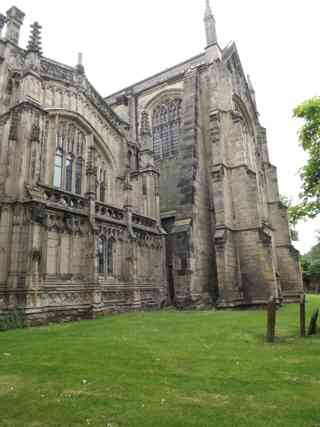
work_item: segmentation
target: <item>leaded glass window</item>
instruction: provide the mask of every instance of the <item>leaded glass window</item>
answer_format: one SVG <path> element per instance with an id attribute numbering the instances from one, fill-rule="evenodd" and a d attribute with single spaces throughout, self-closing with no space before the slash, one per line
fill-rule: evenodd
<path id="1" fill-rule="evenodd" d="M 112 276 L 113 272 L 113 240 L 109 239 L 108 240 L 103 236 L 98 238 L 97 243 L 97 264 L 98 274 L 103 275 L 107 274 Z"/>
<path id="2" fill-rule="evenodd" d="M 106 258 L 105 260 L 106 250 L 106 241 L 104 237 L 99 237 L 97 243 L 97 259 L 98 273 L 102 275 L 105 273 L 105 266 Z"/>
<path id="3" fill-rule="evenodd" d="M 180 115 L 181 109 L 181 99 L 174 99 L 172 100 L 167 100 L 156 107 L 153 113 L 152 121 L 154 154 L 155 160 L 158 160 L 171 157 L 177 154 L 180 132 L 181 119 Z"/>
<path id="4" fill-rule="evenodd" d="M 82 184 L 84 169 L 84 160 L 83 160 L 86 142 L 86 138 L 84 133 L 77 125 L 70 121 L 63 120 L 59 124 L 56 134 L 56 152 L 53 175 L 53 183 L 54 187 L 81 195 L 82 191 Z"/>
<path id="5" fill-rule="evenodd" d="M 62 168 L 63 154 L 61 150 L 59 149 L 57 149 L 55 158 L 54 167 L 54 176 L 53 181 L 54 187 L 59 189 L 61 188 L 62 178 Z"/>
<path id="6" fill-rule="evenodd" d="M 83 160 L 80 158 L 78 158 L 76 164 L 76 168 L 75 187 L 75 193 L 81 195 L 82 189 L 82 182 L 83 164 Z"/>
<path id="7" fill-rule="evenodd" d="M 71 192 L 72 192 L 72 185 L 73 167 L 73 159 L 71 155 L 68 155 L 67 159 L 66 160 L 66 183 L 65 187 L 66 191 Z"/>

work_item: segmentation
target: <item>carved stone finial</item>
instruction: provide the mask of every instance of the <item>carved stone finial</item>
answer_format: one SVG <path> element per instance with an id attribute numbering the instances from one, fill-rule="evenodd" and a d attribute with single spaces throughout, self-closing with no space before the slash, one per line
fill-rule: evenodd
<path id="1" fill-rule="evenodd" d="M 218 43 L 217 42 L 216 23 L 211 9 L 209 0 L 206 0 L 206 5 L 204 21 L 205 21 L 206 38 L 207 44 L 208 47 Z"/>
<path id="2" fill-rule="evenodd" d="M 79 74 L 84 74 L 85 70 L 83 64 L 83 55 L 82 53 L 78 53 L 78 59 L 77 63 L 76 68 Z"/>
<path id="3" fill-rule="evenodd" d="M 41 25 L 37 22 L 34 22 L 31 26 L 31 32 L 29 42 L 27 48 L 28 52 L 33 52 L 39 54 L 41 57 L 42 53 L 41 30 L 42 29 Z"/>
<path id="4" fill-rule="evenodd" d="M 140 132 L 141 136 L 151 136 L 151 131 L 150 126 L 149 117 L 148 113 L 144 110 L 141 115 L 141 125 Z"/>
<path id="5" fill-rule="evenodd" d="M 210 0 L 206 0 L 206 7 L 205 16 L 213 15 L 212 14 L 212 13 L 210 5 Z"/>

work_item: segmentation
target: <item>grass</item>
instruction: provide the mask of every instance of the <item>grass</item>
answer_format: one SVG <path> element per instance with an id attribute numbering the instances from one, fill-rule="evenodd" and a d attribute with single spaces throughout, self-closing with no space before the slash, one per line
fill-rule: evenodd
<path id="1" fill-rule="evenodd" d="M 320 427 L 320 336 L 305 339 L 299 338 L 298 305 L 284 307 L 278 314 L 277 343 L 268 345 L 264 341 L 266 313 L 262 311 L 214 312 L 167 312 L 136 313 L 107 317 L 96 320 L 0 333 L 0 427 L 84 426 L 105 427 L 163 427 L 261 426 Z M 313 308 L 320 305 L 320 297 L 309 297 L 307 309 L 309 318 Z"/>

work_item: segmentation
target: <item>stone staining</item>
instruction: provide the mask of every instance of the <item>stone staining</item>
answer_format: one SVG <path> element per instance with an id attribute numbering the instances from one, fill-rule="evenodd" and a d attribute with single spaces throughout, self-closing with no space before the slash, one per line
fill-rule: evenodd
<path id="1" fill-rule="evenodd" d="M 206 0 L 205 19 L 206 48 L 203 54 L 182 63 L 110 96 L 105 99 L 113 109 L 129 117 L 128 110 L 124 104 L 119 105 L 119 100 L 129 92 L 137 111 L 130 116 L 140 117 L 140 129 L 144 129 L 147 116 L 151 118 L 154 159 L 160 171 L 160 209 L 161 225 L 166 231 L 166 265 L 169 299 L 180 306 L 203 306 L 213 304 L 220 308 L 230 307 L 266 305 L 271 297 L 277 301 L 298 302 L 303 291 L 301 276 L 296 250 L 292 246 L 288 229 L 287 212 L 280 202 L 276 169 L 270 162 L 265 129 L 260 125 L 253 84 L 245 75 L 234 42 L 223 49 L 219 47 L 215 19 L 208 0 Z M 174 100 L 179 101 L 178 132 L 172 131 L 168 105 Z M 140 133 L 140 144 L 146 140 L 145 133 Z M 137 125 L 132 121 L 131 126 Z"/>
<path id="2" fill-rule="evenodd" d="M 88 81 L 80 53 L 76 67 L 72 68 L 42 57 L 41 26 L 36 22 L 31 25 L 31 33 L 26 50 L 17 46 L 24 15 L 18 8 L 11 8 L 6 19 L 1 15 L 1 29 L 8 23 L 6 38 L 0 38 L 0 52 L 7 54 L 0 63 L 0 98 L 8 96 L 8 86 L 12 100 L 3 107 L 0 117 L 1 175 L 1 191 L 0 246 L 7 248 L 5 255 L 0 257 L 0 300 L 5 302 L 0 311 L 14 310 L 21 303 L 28 323 L 33 324 L 82 318 L 92 318 L 101 313 L 142 308 L 158 308 L 166 298 L 166 275 L 161 263 L 164 251 L 164 232 L 160 226 L 159 201 L 150 185 L 158 174 L 148 153 L 147 169 L 142 170 L 137 161 L 132 171 L 128 171 L 126 159 L 121 152 L 132 151 L 138 160 L 140 153 L 138 142 L 129 140 L 129 125 L 117 115 Z M 16 90 L 12 75 L 12 51 L 15 56 L 15 73 L 19 78 L 20 91 Z M 143 195 L 141 189 L 145 184 L 149 190 Z"/>
<path id="3" fill-rule="evenodd" d="M 22 304 L 29 324 L 94 317 L 99 314 L 135 309 L 156 308 L 171 304 L 181 307 L 228 307 L 265 305 L 272 298 L 276 301 L 299 301 L 303 291 L 297 253 L 291 244 L 285 207 L 280 203 L 276 169 L 269 161 L 266 132 L 259 122 L 253 84 L 245 77 L 234 42 L 221 50 L 218 44 L 215 20 L 207 0 L 205 14 L 206 48 L 202 54 L 106 98 L 97 92 L 86 76 L 81 53 L 74 68 L 42 56 L 41 27 L 36 21 L 31 27 L 31 35 L 26 49 L 19 47 L 19 37 L 25 14 L 13 6 L 5 16 L 0 14 L 0 99 L 5 100 L 0 105 L 0 190 L 0 246 L 7 249 L 0 254 L 0 313 L 9 311 Z M 1 31 L 6 24 L 6 36 L 1 38 Z"/>

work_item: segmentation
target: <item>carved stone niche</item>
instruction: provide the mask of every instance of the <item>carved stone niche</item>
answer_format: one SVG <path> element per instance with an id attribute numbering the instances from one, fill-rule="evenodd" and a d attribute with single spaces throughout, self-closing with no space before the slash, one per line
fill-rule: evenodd
<path id="1" fill-rule="evenodd" d="M 211 170 L 211 174 L 213 181 L 214 182 L 221 182 L 223 179 L 225 174 L 224 167 L 221 165 L 215 167 Z"/>

